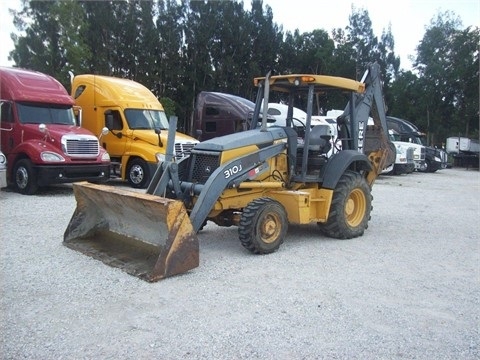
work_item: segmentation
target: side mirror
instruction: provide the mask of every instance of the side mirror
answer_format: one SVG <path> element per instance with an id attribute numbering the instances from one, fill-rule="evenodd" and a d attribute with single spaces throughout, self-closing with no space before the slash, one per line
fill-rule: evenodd
<path id="1" fill-rule="evenodd" d="M 77 126 L 81 126 L 82 124 L 82 108 L 79 106 L 74 106 L 73 109 L 75 120 L 75 122 Z"/>
<path id="2" fill-rule="evenodd" d="M 98 137 L 99 140 L 101 140 L 101 138 L 109 133 L 110 131 L 107 127 L 103 127 L 101 132 L 99 136 Z"/>

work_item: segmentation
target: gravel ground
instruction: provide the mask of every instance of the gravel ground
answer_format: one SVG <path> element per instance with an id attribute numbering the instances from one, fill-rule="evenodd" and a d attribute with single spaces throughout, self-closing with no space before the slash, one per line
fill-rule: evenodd
<path id="1" fill-rule="evenodd" d="M 401 176 L 381 176 L 373 186 L 374 208 L 369 228 L 363 237 L 344 241 L 326 238 L 313 226 L 290 226 L 286 242 L 276 253 L 264 256 L 251 255 L 239 244 L 236 228 L 221 228 L 209 223 L 200 234 L 200 267 L 185 274 L 154 283 L 145 282 L 63 246 L 63 233 L 77 204 L 70 186 L 52 187 L 35 196 L 25 196 L 5 191 L 0 191 L 1 359 L 462 359 L 478 359 L 480 355 L 479 252 L 480 177 L 478 171 L 453 168 L 430 174 L 415 173 Z"/>

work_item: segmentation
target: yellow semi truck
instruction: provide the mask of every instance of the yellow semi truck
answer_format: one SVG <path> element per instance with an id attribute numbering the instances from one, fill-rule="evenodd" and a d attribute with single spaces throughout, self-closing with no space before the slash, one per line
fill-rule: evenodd
<path id="1" fill-rule="evenodd" d="M 103 147 L 109 152 L 112 163 L 112 177 L 116 176 L 128 181 L 133 188 L 147 188 L 159 162 L 165 161 L 169 123 L 162 105 L 152 92 L 142 85 L 132 80 L 107 76 L 87 74 L 72 76 L 72 95 L 78 108 L 79 120 L 81 126 L 89 130 L 98 136 Z M 174 155 L 178 160 L 188 155 L 190 151 L 198 141 L 182 133 L 176 132 L 175 136 Z M 101 130 L 105 127 L 109 129 L 108 133 L 103 135 Z"/>

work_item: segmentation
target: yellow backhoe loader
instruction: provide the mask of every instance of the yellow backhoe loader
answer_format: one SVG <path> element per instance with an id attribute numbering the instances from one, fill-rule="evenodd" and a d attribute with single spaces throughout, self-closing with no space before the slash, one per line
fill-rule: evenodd
<path id="1" fill-rule="evenodd" d="M 258 90 L 251 130 L 215 138 L 196 144 L 189 157 L 176 161 L 173 155 L 173 139 L 167 140 L 167 160 L 159 165 L 145 193 L 126 191 L 111 186 L 82 183 L 73 184 L 77 207 L 64 234 L 65 245 L 148 281 L 155 281 L 196 268 L 199 263 L 199 246 L 196 234 L 208 220 L 220 226 L 237 226 L 241 244 L 254 254 L 268 254 L 278 249 L 286 237 L 288 224 L 317 223 L 321 232 L 327 236 L 340 239 L 349 239 L 363 235 L 368 223 L 372 206 L 371 188 L 378 174 L 395 160 L 395 149 L 389 140 L 378 64 L 370 64 L 361 81 L 321 75 L 284 75 L 255 78 L 254 83 Z M 315 95 L 330 91 L 341 91 L 350 97 L 343 114 L 337 119 L 339 139 L 332 139 L 331 128 L 326 125 L 312 126 L 311 116 Z M 290 108 L 285 127 L 266 127 L 267 111 L 261 104 L 268 104 L 270 91 L 279 91 L 287 99 Z M 294 100 L 299 96 L 306 96 L 307 117 L 304 129 L 293 128 L 291 120 Z M 341 140 L 342 147 L 333 152 L 328 151 Z M 367 126 L 369 115 L 374 119 L 374 125 Z M 176 121 L 172 120 L 170 126 L 174 128 Z"/>

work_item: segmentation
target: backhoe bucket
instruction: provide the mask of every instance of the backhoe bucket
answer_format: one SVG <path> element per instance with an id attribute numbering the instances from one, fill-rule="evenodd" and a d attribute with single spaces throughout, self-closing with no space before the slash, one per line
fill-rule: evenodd
<path id="1" fill-rule="evenodd" d="M 99 185 L 82 182 L 73 184 L 77 207 L 64 234 L 64 245 L 99 260 L 113 267 L 117 267 L 130 274 L 150 282 L 154 282 L 167 277 L 182 273 L 199 266 L 199 244 L 183 202 L 143 193 L 128 191 L 105 185 Z"/>

